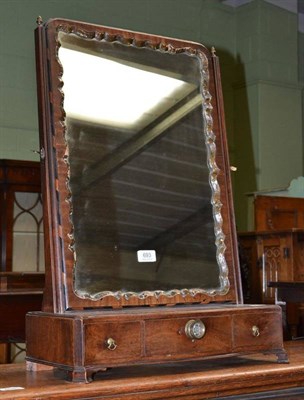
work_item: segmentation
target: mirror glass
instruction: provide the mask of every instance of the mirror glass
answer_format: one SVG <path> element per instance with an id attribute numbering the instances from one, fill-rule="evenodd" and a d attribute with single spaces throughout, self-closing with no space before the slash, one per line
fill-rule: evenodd
<path id="1" fill-rule="evenodd" d="M 58 56 L 63 69 L 63 84 L 66 136 L 69 172 L 68 184 L 71 195 L 74 247 L 74 291 L 80 297 L 99 299 L 110 293 L 117 296 L 137 293 L 140 297 L 152 291 L 164 292 L 168 295 L 189 289 L 210 290 L 220 289 L 223 284 L 222 272 L 225 268 L 224 256 L 217 243 L 221 238 L 220 214 L 216 214 L 214 200 L 218 194 L 216 177 L 210 166 L 214 157 L 212 140 L 206 140 L 206 122 L 202 87 L 203 77 L 202 59 L 196 55 L 185 52 L 167 52 L 147 46 L 140 47 L 115 41 L 89 39 L 60 31 Z"/>

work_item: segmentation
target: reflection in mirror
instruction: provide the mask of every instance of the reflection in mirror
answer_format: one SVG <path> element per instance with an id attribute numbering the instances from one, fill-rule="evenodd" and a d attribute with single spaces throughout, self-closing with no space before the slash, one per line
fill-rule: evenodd
<path id="1" fill-rule="evenodd" d="M 227 290 L 226 264 L 218 242 L 223 243 L 220 213 L 216 215 L 214 201 L 217 184 L 216 178 L 211 191 L 210 180 L 214 179 L 212 168 L 212 146 L 205 144 L 206 118 L 204 123 L 202 105 L 202 60 L 197 56 L 183 52 L 174 54 L 145 47 L 128 46 L 119 42 L 88 40 L 76 35 L 59 32 L 59 59 L 63 68 L 64 107 L 66 114 L 66 140 L 69 153 L 68 161 L 70 174 L 69 187 L 71 193 L 75 264 L 74 273 L 74 290 L 78 296 L 98 299 L 110 294 L 127 296 L 134 292 L 143 297 L 148 293 L 165 291 L 167 295 L 190 290 Z"/>

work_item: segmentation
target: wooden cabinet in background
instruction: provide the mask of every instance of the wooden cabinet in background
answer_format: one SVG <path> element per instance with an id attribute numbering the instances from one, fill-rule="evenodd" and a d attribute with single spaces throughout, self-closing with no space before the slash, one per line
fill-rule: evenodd
<path id="1" fill-rule="evenodd" d="M 277 287 L 269 286 L 270 282 L 304 282 L 304 198 L 298 198 L 262 195 L 257 195 L 254 200 L 254 211 L 255 231 L 238 233 L 240 253 L 240 260 L 244 283 L 244 296 L 246 302 L 267 303 L 275 303 L 279 300 L 277 296 Z M 287 325 L 291 336 L 303 335 L 299 330 L 300 315 L 303 314 L 302 306 L 287 303 L 286 310 Z"/>
<path id="2" fill-rule="evenodd" d="M 36 162 L 15 160 L 0 160 L 0 219 L 1 235 L 0 239 L 1 249 L 1 271 L 6 271 L 22 272 L 27 271 L 36 272 L 44 270 L 43 231 L 40 174 L 40 163 Z"/>
<path id="3" fill-rule="evenodd" d="M 29 311 L 40 310 L 42 305 L 42 299 L 44 284 L 44 261 L 42 215 L 42 207 L 40 189 L 40 162 L 14 160 L 0 160 L 0 225 L 1 233 L 0 237 L 1 253 L 0 284 L 0 343 L 2 343 L 0 353 L 0 362 L 10 362 L 14 356 L 9 343 L 21 343 L 25 341 L 25 314 Z"/>
<path id="4" fill-rule="evenodd" d="M 297 198 L 289 197 L 257 195 L 254 200 L 254 211 L 255 231 L 261 232 L 262 231 L 276 231 L 296 228 L 300 229 L 304 229 L 304 198 Z"/>
<path id="5" fill-rule="evenodd" d="M 288 229 L 290 230 L 259 232 L 251 232 L 239 233 L 241 264 L 243 269 L 243 273 L 247 276 L 247 289 L 244 294 L 247 301 L 262 303 L 275 303 L 275 288 L 268 287 L 269 282 L 274 281 L 304 281 L 304 230 L 296 229 Z"/>

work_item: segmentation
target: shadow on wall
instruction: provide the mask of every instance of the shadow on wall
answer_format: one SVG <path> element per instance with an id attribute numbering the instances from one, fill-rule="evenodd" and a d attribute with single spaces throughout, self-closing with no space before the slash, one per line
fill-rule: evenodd
<path id="1" fill-rule="evenodd" d="M 239 56 L 235 57 L 229 52 L 220 48 L 216 50 L 220 61 L 223 91 L 225 112 L 226 127 L 230 161 L 230 166 L 235 166 L 237 170 L 231 172 L 232 185 L 236 218 L 236 222 L 238 230 L 246 230 L 247 226 L 248 212 L 248 205 L 246 193 L 257 190 L 256 171 L 256 163 L 254 157 L 254 147 L 253 138 L 255 127 L 256 116 L 252 114 L 250 105 L 251 91 L 252 89 L 245 84 L 246 80 L 244 65 Z"/>

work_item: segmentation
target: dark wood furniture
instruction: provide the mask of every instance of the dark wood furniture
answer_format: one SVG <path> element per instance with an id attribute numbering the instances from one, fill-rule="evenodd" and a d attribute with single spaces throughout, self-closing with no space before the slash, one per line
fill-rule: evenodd
<path id="1" fill-rule="evenodd" d="M 1 233 L 0 237 L 1 255 L 0 282 L 0 341 L 4 356 L 0 358 L 1 362 L 9 362 L 11 358 L 11 343 L 23 343 L 25 339 L 25 316 L 27 312 L 41 310 L 44 284 L 44 269 L 41 244 L 41 238 L 43 234 L 41 227 L 42 212 L 40 195 L 41 189 L 40 178 L 40 162 L 1 159 L 0 164 L 0 225 Z"/>
<path id="2" fill-rule="evenodd" d="M 19 343 L 25 342 L 25 316 L 27 312 L 41 310 L 44 284 L 44 273 L 26 273 L 0 272 L 0 343 Z"/>
<path id="3" fill-rule="evenodd" d="M 72 384 L 54 376 L 53 371 L 47 370 L 37 372 L 33 371 L 26 371 L 24 364 L 0 366 L 0 377 L 1 399 L 6 400 L 14 398 L 16 400 L 40 399 L 65 400 L 73 399 L 128 400 L 162 400 L 169 399 L 173 400 L 214 399 L 248 400 L 279 399 L 285 400 L 289 399 L 298 400 L 303 398 L 304 392 L 303 378 L 304 374 L 304 346 L 302 341 L 284 343 L 286 348 L 290 362 L 289 364 L 276 364 L 271 356 L 256 355 L 248 357 L 217 359 L 211 360 L 148 366 L 135 366 L 120 368 L 114 368 L 97 376 L 94 382 L 89 385 Z M 19 386 L 20 390 L 8 390 Z"/>
<path id="4" fill-rule="evenodd" d="M 277 231 L 297 228 L 302 230 L 304 227 L 304 198 L 298 198 L 278 196 L 258 195 L 254 197 L 254 211 L 255 231 Z"/>
<path id="5" fill-rule="evenodd" d="M 261 352 L 276 355 L 279 362 L 288 362 L 283 346 L 281 309 L 274 305 L 243 305 L 234 218 L 219 66 L 215 53 L 196 43 L 59 19 L 40 24 L 36 31 L 38 84 L 46 248 L 46 287 L 43 311 L 26 315 L 27 361 L 54 366 L 62 370 L 67 378 L 75 382 L 90 382 L 94 374 L 111 367 L 191 361 Z M 153 87 L 157 87 L 157 102 L 141 111 L 145 99 L 152 97 Z M 100 84 L 95 98 L 91 91 L 86 96 L 74 90 L 82 88 L 94 90 Z M 131 106 L 125 118 L 135 113 L 132 121 L 120 121 L 129 102 Z M 169 82 L 176 88 L 159 97 Z M 90 114 L 97 103 L 97 113 L 90 117 L 84 111 L 88 104 Z M 119 100 L 128 94 L 120 106 Z M 138 94 L 143 87 L 145 94 Z"/>
<path id="6" fill-rule="evenodd" d="M 20 271 L 24 272 L 27 268 L 22 265 L 13 265 L 14 243 L 14 225 L 19 215 L 25 214 L 32 211 L 32 208 L 35 208 L 35 203 L 40 201 L 39 199 L 41 188 L 40 163 L 31 161 L 11 160 L 2 159 L 0 162 L 0 220 L 1 234 L 0 238 L 1 252 L 1 272 L 14 271 Z M 34 194 L 35 199 L 31 202 L 25 203 L 27 205 L 19 204 L 18 194 Z M 30 267 L 29 271 L 38 271 L 37 266 L 39 260 L 37 259 Z"/>
<path id="7" fill-rule="evenodd" d="M 280 282 L 269 282 L 268 286 L 274 290 L 275 290 L 277 300 L 282 303 L 286 303 L 286 319 L 288 323 L 290 332 L 293 339 L 303 339 L 303 329 L 301 329 L 303 314 L 301 311 L 303 309 L 304 297 L 304 281 L 298 282 Z"/>
<path id="8" fill-rule="evenodd" d="M 244 273 L 251 288 L 250 293 L 247 291 L 247 296 L 249 301 L 253 301 L 272 303 L 275 301 L 275 290 L 267 285 L 271 281 L 300 281 L 304 280 L 304 270 L 303 266 L 304 256 L 304 198 L 298 198 L 268 195 L 255 195 L 254 200 L 254 231 L 250 232 L 242 232 L 238 233 L 241 250 L 242 262 L 245 268 Z"/>
<path id="9" fill-rule="evenodd" d="M 278 290 L 269 282 L 300 282 L 304 280 L 304 199 L 289 197 L 265 195 L 257 195 L 254 199 L 254 209 L 255 231 L 238 234 L 241 252 L 241 260 L 244 278 L 246 284 L 245 297 L 247 302 L 270 303 L 275 303 L 279 300 L 277 296 Z M 286 337 L 293 337 L 302 336 L 301 328 L 298 324 L 299 316 L 303 313 L 301 305 L 287 302 L 286 309 L 287 320 Z"/>
<path id="10" fill-rule="evenodd" d="M 241 250 L 241 255 L 244 271 L 247 275 L 246 279 L 248 283 L 246 294 L 245 292 L 246 301 L 262 303 L 274 303 L 276 300 L 275 296 L 276 292 L 272 286 L 269 286 L 269 282 L 290 281 L 304 281 L 304 230 L 300 229 L 286 229 L 282 230 L 245 232 L 238 234 Z"/>
<path id="11" fill-rule="evenodd" d="M 304 282 L 294 281 L 295 282 L 289 281 L 278 281 L 280 282 L 274 281 L 276 282 L 269 282 L 269 287 L 273 288 L 276 292 L 276 296 L 279 301 L 286 303 L 286 317 L 292 337 L 295 339 L 303 339 L 303 329 L 301 326 L 301 320 L 303 316 L 302 307 L 303 302 L 304 304 Z"/>
<path id="12" fill-rule="evenodd" d="M 304 282 L 280 281 L 278 282 L 269 282 L 269 287 L 272 287 L 277 289 L 277 295 L 279 299 L 285 302 L 298 303 L 304 303 Z"/>

